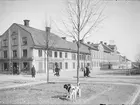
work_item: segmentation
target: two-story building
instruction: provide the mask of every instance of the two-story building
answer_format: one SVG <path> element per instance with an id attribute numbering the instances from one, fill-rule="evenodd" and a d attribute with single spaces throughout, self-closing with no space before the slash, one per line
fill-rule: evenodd
<path id="1" fill-rule="evenodd" d="M 10 27 L 0 38 L 1 42 L 0 53 L 1 60 L 0 58 L 0 67 L 1 72 L 12 73 L 13 73 L 14 68 L 18 68 L 20 73 L 21 72 L 30 72 L 30 68 L 34 65 L 37 72 L 37 73 L 42 72 L 46 73 L 47 63 L 47 52 L 46 48 L 47 44 L 46 43 L 46 39 L 49 38 L 48 49 L 50 50 L 48 51 L 49 57 L 49 65 L 50 69 L 53 69 L 55 63 L 57 62 L 62 70 L 76 70 L 77 68 L 77 47 L 76 43 L 67 41 L 64 37 L 62 38 L 52 33 L 50 33 L 50 28 L 46 30 L 48 30 L 49 31 L 44 31 L 30 27 L 29 24 L 29 20 L 24 20 L 24 25 L 13 23 Z M 81 68 L 88 64 L 90 65 L 90 52 L 88 47 L 84 45 L 80 45 L 80 66 Z M 46 36 L 49 35 L 48 37 Z"/>

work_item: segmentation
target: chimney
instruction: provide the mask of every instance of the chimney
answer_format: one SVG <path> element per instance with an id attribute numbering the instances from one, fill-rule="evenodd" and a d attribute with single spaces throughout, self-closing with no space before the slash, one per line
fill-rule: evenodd
<path id="1" fill-rule="evenodd" d="M 103 42 L 104 41 L 100 41 L 101 45 Z"/>
<path id="2" fill-rule="evenodd" d="M 66 40 L 66 37 L 60 37 L 65 40 Z"/>
<path id="3" fill-rule="evenodd" d="M 104 42 L 105 45 L 108 45 L 106 44 L 108 43 Z"/>
<path id="4" fill-rule="evenodd" d="M 87 44 L 90 44 L 90 42 L 87 42 Z"/>
<path id="5" fill-rule="evenodd" d="M 24 20 L 24 26 L 30 27 L 29 26 L 29 21 L 31 20 Z"/>

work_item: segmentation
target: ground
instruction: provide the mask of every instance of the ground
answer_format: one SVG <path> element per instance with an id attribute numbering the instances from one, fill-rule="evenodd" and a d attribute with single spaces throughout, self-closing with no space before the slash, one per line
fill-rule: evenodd
<path id="1" fill-rule="evenodd" d="M 111 87 L 113 85 L 97 84 L 81 84 L 82 93 L 82 97 L 80 98 L 75 102 L 69 101 L 71 100 L 66 100 L 65 95 L 66 97 L 67 92 L 63 87 L 64 83 L 57 83 L 53 84 L 54 83 L 50 84 L 43 84 L 31 86 L 21 87 L 20 88 L 6 89 L 0 90 L 0 103 L 3 104 L 57 104 L 69 104 L 80 103 L 84 101 L 94 95 L 96 95 L 95 96 L 103 91 L 104 91 Z"/>
<path id="2" fill-rule="evenodd" d="M 6 75 L 0 74 L 0 104 L 28 104 L 32 103 L 39 104 L 56 104 L 54 103 L 61 104 L 98 104 L 102 103 L 107 104 L 127 104 L 140 103 L 139 97 L 140 98 L 139 92 L 140 94 L 140 85 L 139 87 L 140 81 L 140 76 L 138 75 L 119 75 L 115 75 L 117 71 L 115 69 L 115 73 L 112 69 L 112 71 L 104 71 L 102 73 L 96 74 L 93 72 L 91 72 L 90 77 L 86 78 L 83 77 L 83 72 L 80 72 L 80 81 L 82 89 L 82 97 L 77 100 L 76 102 L 72 102 L 67 100 L 65 100 L 64 96 L 66 95 L 66 91 L 63 87 L 64 83 L 70 83 L 75 84 L 76 82 L 76 71 L 61 71 L 60 76 L 61 77 L 57 77 L 52 74 L 54 73 L 50 73 L 50 79 L 49 77 L 50 84 L 47 84 L 46 80 L 47 80 L 46 74 L 39 74 L 34 78 L 33 78 L 29 75 Z M 119 74 L 122 70 L 118 70 Z M 109 74 L 111 72 L 113 75 Z"/>

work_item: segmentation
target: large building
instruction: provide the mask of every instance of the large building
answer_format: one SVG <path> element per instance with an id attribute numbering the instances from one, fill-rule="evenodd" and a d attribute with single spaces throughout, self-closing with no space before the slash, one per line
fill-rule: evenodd
<path id="1" fill-rule="evenodd" d="M 0 36 L 0 43 L 1 41 L 0 50 L 0 72 L 9 73 L 13 73 L 13 69 L 18 67 L 20 73 L 23 72 L 30 73 L 30 68 L 34 65 L 37 72 L 38 73 L 44 73 L 46 72 L 47 64 L 47 52 L 46 47 L 47 45 L 46 41 L 48 37 L 49 43 L 48 42 L 49 65 L 49 69 L 52 70 L 54 69 L 54 63 L 58 63 L 61 70 L 76 70 L 77 68 L 77 46 L 76 42 L 70 42 L 66 40 L 66 37 L 62 37 L 62 38 L 58 36 L 53 33 L 50 33 L 50 29 L 49 26 L 46 30 L 48 31 L 44 31 L 30 27 L 29 24 L 29 20 L 24 20 L 24 25 L 13 23 L 7 30 L 4 34 Z M 91 69 L 95 71 L 97 71 L 106 66 L 104 65 L 107 64 L 106 67 L 109 68 L 118 68 L 120 60 L 119 56 L 121 55 L 117 52 L 117 50 L 116 46 L 112 45 L 106 45 L 108 44 L 102 42 L 98 44 L 89 43 L 85 43 L 81 41 L 80 42 L 80 57 L 79 55 L 80 61 L 80 68 L 82 68 L 86 66 L 86 65 L 90 65 Z"/>

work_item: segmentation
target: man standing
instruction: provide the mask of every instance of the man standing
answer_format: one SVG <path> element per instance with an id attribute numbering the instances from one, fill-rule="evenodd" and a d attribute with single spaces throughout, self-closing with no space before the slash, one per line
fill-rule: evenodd
<path id="1" fill-rule="evenodd" d="M 31 69 L 31 74 L 34 79 L 35 77 L 36 71 L 34 65 L 33 66 Z"/>

